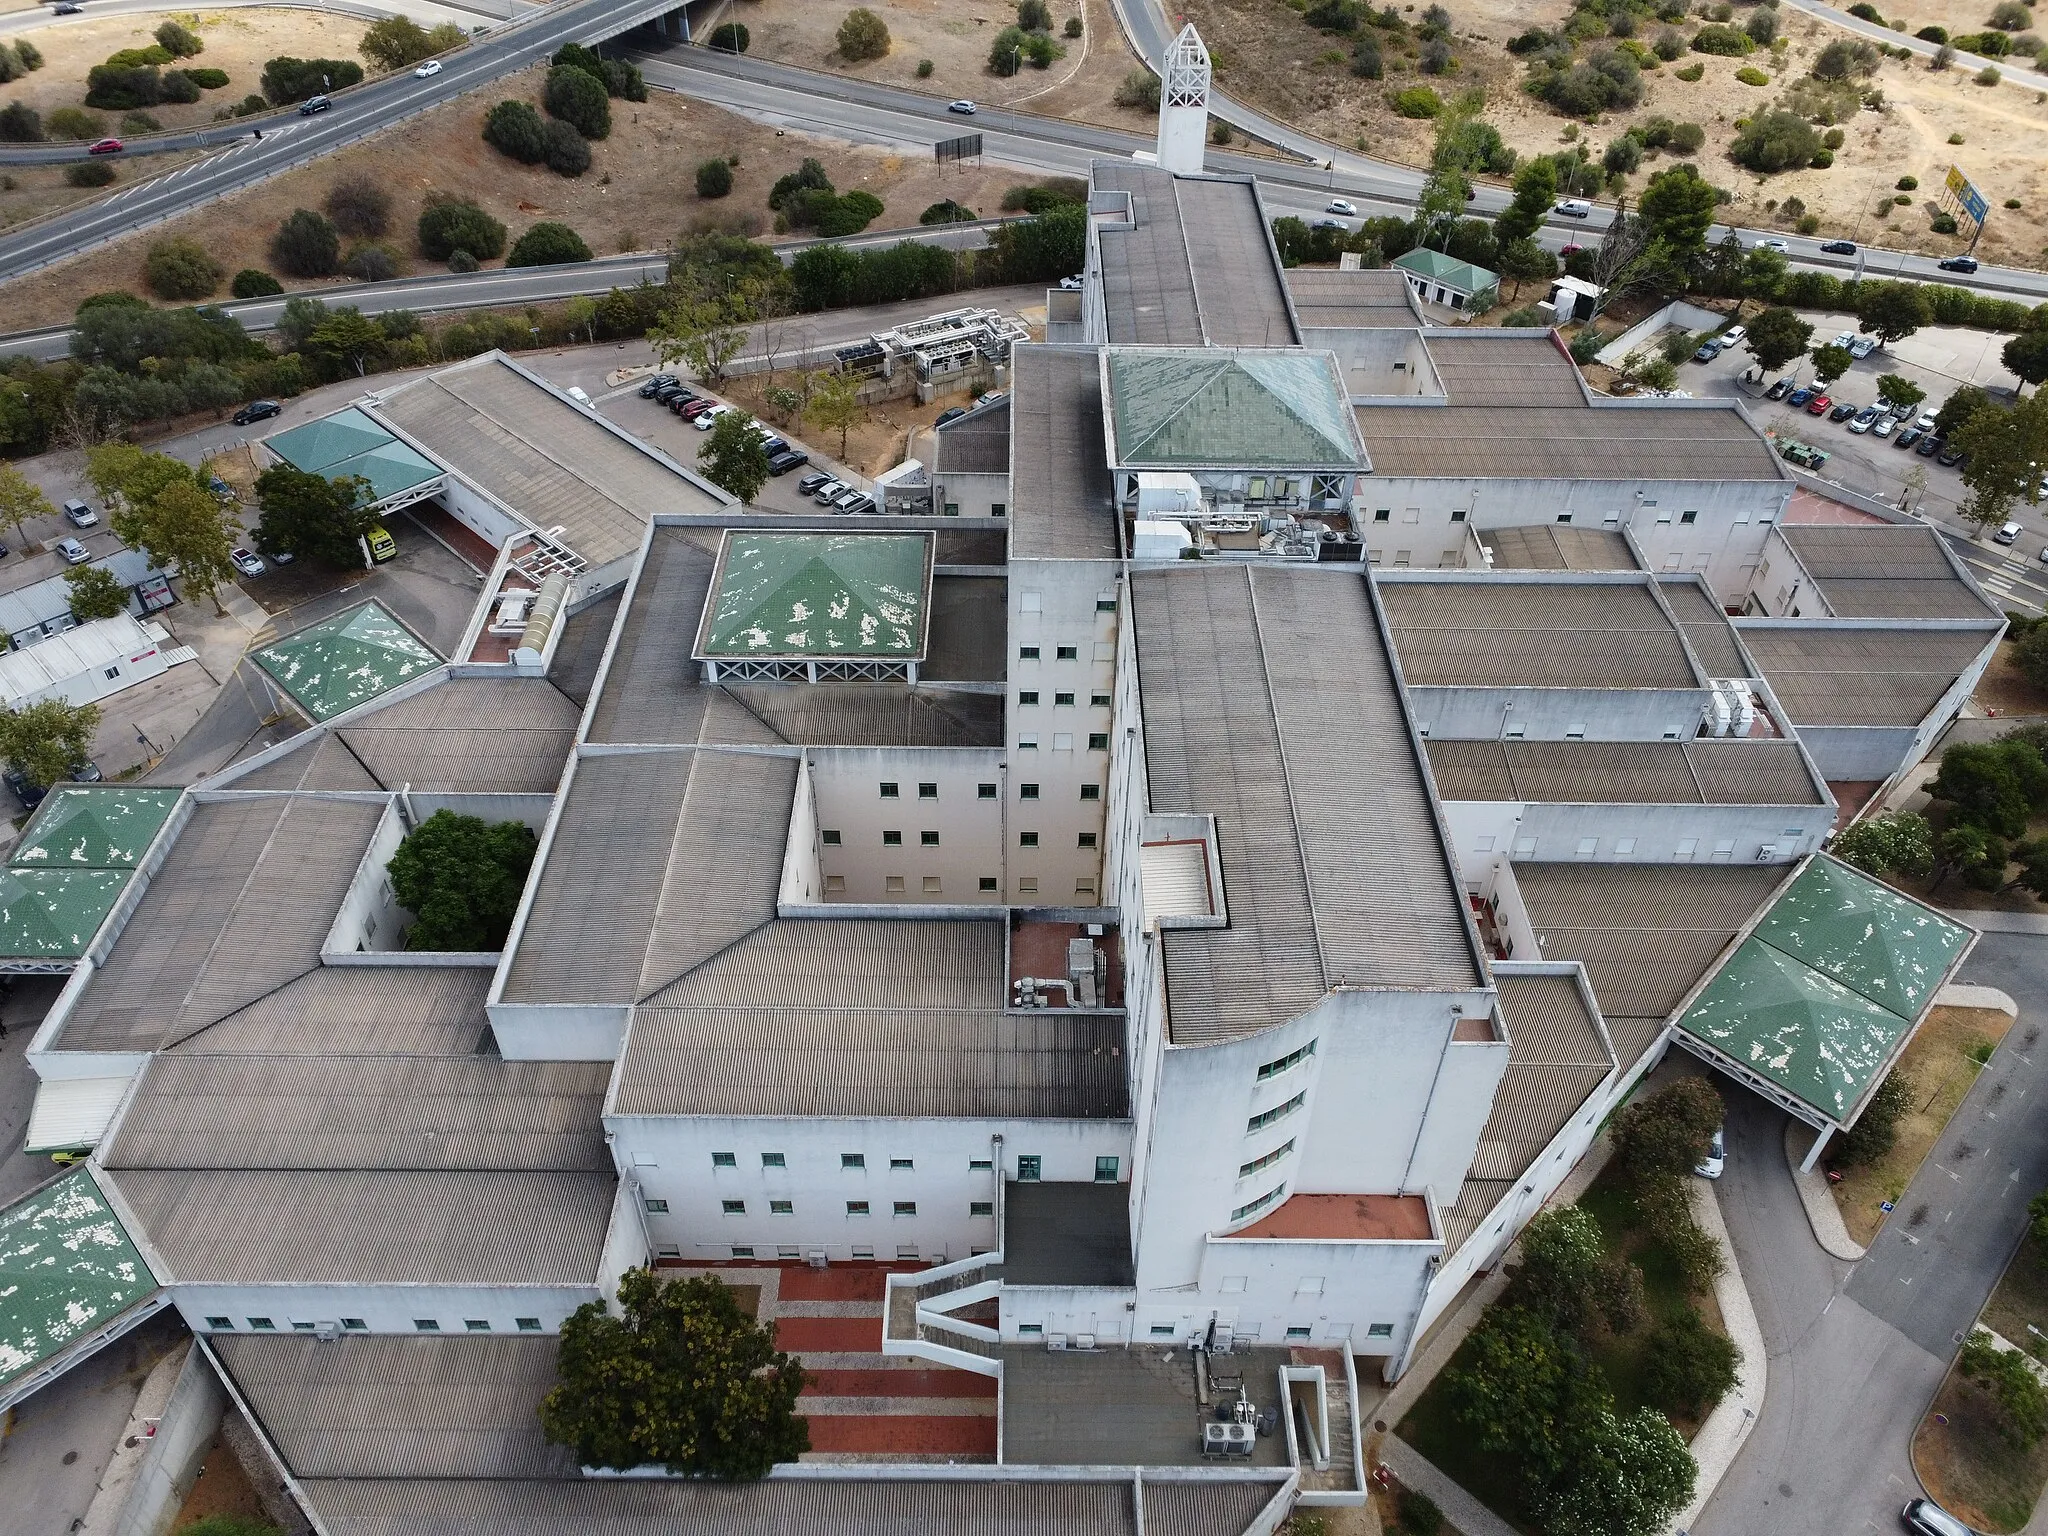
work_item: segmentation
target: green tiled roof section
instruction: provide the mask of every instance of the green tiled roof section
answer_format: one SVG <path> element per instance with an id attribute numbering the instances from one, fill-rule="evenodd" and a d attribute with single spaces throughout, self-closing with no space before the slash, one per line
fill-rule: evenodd
<path id="1" fill-rule="evenodd" d="M 405 444 L 394 440 L 380 447 L 340 462 L 322 471 L 329 478 L 361 477 L 370 483 L 372 500 L 379 501 L 440 476 L 442 470 Z"/>
<path id="2" fill-rule="evenodd" d="M 9 866 L 0 870 L 0 957 L 36 959 L 80 958 L 133 874 L 120 869 L 38 869 Z"/>
<path id="3" fill-rule="evenodd" d="M 255 652 L 254 659 L 315 721 L 325 721 L 440 665 L 440 658 L 374 602 L 367 602 L 279 639 Z"/>
<path id="4" fill-rule="evenodd" d="M 157 1290 L 157 1282 L 86 1168 L 82 1167 L 0 1211 L 0 1384 L 11 1382 Z"/>
<path id="5" fill-rule="evenodd" d="M 306 471 L 334 475 L 336 464 L 396 441 L 392 434 L 355 407 L 351 407 L 276 435 L 266 440 L 266 446 L 297 468 Z"/>
<path id="6" fill-rule="evenodd" d="M 1469 293 L 1478 293 L 1498 285 L 1497 275 L 1491 271 L 1433 250 L 1416 249 L 1394 259 L 1392 265 Z"/>
<path id="7" fill-rule="evenodd" d="M 730 534 L 701 654 L 717 657 L 829 656 L 917 658 L 924 653 L 927 537 L 921 534 L 853 535 L 735 532 Z"/>
<path id="8" fill-rule="evenodd" d="M 178 803 L 180 790 L 103 785 L 58 788 L 47 795 L 13 852 L 9 863 L 22 868 L 57 869 L 129 869 L 135 866 Z"/>
<path id="9" fill-rule="evenodd" d="M 1909 1019 L 1917 1017 L 1932 998 L 1969 940 L 1968 930 L 1828 856 L 1817 857 L 1774 904 L 1754 930 L 1756 937 L 1799 959 L 1839 983 Z"/>
<path id="10" fill-rule="evenodd" d="M 1139 351 L 1112 349 L 1109 354 L 1108 373 L 1117 462 L 1126 465 L 1302 468 L 1355 466 L 1358 461 L 1348 397 L 1327 356 L 1304 352 L 1233 352 L 1221 350 Z"/>

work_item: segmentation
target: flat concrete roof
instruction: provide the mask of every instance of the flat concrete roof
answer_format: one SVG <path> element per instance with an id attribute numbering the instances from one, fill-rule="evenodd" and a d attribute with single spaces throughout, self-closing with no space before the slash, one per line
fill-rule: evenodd
<path id="1" fill-rule="evenodd" d="M 1433 1237 L 1427 1203 L 1421 1196 L 1377 1194 L 1295 1194 L 1258 1222 L 1229 1234 L 1231 1238 L 1321 1240 L 1405 1240 L 1428 1241 Z"/>

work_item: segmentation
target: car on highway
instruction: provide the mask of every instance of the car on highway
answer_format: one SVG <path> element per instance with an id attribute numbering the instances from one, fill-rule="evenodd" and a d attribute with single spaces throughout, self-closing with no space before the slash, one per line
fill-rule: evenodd
<path id="1" fill-rule="evenodd" d="M 1963 274 L 1975 274 L 1979 269 L 1979 263 L 1976 258 L 1967 255 L 1963 255 L 1943 260 L 1938 263 L 1939 269 Z"/>
<path id="2" fill-rule="evenodd" d="M 962 115 L 974 115 L 978 109 L 972 100 L 960 99 L 949 103 L 947 110 L 951 113 Z"/>
<path id="3" fill-rule="evenodd" d="M 2022 526 L 2017 522 L 2007 521 L 1993 534 L 1993 541 L 2002 546 L 2010 546 L 2016 543 L 2022 531 Z"/>
<path id="4" fill-rule="evenodd" d="M 281 403 L 265 399 L 251 402 L 233 414 L 232 421 L 234 425 L 248 425 L 278 416 L 281 412 Z"/>
<path id="5" fill-rule="evenodd" d="M 1815 416 L 1825 416 L 1833 406 L 1832 398 L 1825 394 L 1815 394 L 1807 403 L 1805 407 L 1808 414 Z"/>
<path id="6" fill-rule="evenodd" d="M 1914 448 L 1916 455 L 1924 457 L 1932 457 L 1943 451 L 1945 444 L 1930 431 L 1924 433 Z"/>
<path id="7" fill-rule="evenodd" d="M 1911 449 L 1926 436 L 1925 432 L 1917 426 L 1908 426 L 1900 431 L 1894 439 L 1894 447 L 1901 449 Z"/>
<path id="8" fill-rule="evenodd" d="M 1901 1519 L 1906 1528 L 1917 1536 L 1974 1536 L 1972 1529 L 1930 1500 L 1921 1497 L 1908 1503 L 1902 1508 Z"/>
<path id="9" fill-rule="evenodd" d="M 1874 405 L 1856 412 L 1849 424 L 1849 429 L 1853 434 L 1861 435 L 1868 433 L 1880 418 L 1880 413 Z"/>
<path id="10" fill-rule="evenodd" d="M 96 526 L 99 520 L 96 511 L 87 503 L 81 500 L 67 500 L 62 507 L 62 513 L 68 523 L 77 528 L 86 528 Z"/>
<path id="11" fill-rule="evenodd" d="M 67 537 L 57 541 L 53 546 L 65 562 L 70 565 L 83 565 L 91 559 L 89 552 L 78 540 Z"/>
<path id="12" fill-rule="evenodd" d="M 1782 254 L 1789 253 L 1789 246 L 1787 241 L 1778 237 L 1766 237 L 1757 241 L 1755 248 L 1772 250 Z"/>
<path id="13" fill-rule="evenodd" d="M 300 104 L 298 108 L 298 116 L 309 116 L 330 110 L 333 104 L 325 94 L 316 94 Z"/>
<path id="14" fill-rule="evenodd" d="M 645 399 L 653 398 L 660 390 L 678 382 L 675 375 L 658 373 L 643 381 L 638 390 L 639 397 Z"/>
<path id="15" fill-rule="evenodd" d="M 787 449 L 771 456 L 769 462 L 769 473 L 773 476 L 781 476 L 809 462 L 807 453 L 800 450 Z"/>
<path id="16" fill-rule="evenodd" d="M 1787 404 L 1794 408 L 1804 407 L 1811 401 L 1816 392 L 1809 387 L 1801 386 L 1793 390 L 1787 400 Z"/>
<path id="17" fill-rule="evenodd" d="M 83 9 L 81 5 L 64 0 L 64 3 L 60 3 L 53 7 L 53 15 L 70 15 L 81 14 Z"/>
<path id="18" fill-rule="evenodd" d="M 1723 349 L 1723 343 L 1717 338 L 1709 338 L 1693 353 L 1693 361 L 1702 363 L 1713 362 Z"/>
<path id="19" fill-rule="evenodd" d="M 437 59 L 430 59 L 418 66 L 414 71 L 416 78 L 430 78 L 442 72 L 443 66 L 442 62 Z"/>
<path id="20" fill-rule="evenodd" d="M 801 495 L 810 496 L 831 480 L 831 476 L 824 472 L 815 471 L 802 477 L 797 483 L 797 490 Z"/>
<path id="21" fill-rule="evenodd" d="M 1945 467 L 1954 467 L 1962 463 L 1966 456 L 1960 448 L 1953 445 L 1943 443 L 1936 454 L 1936 463 Z"/>
<path id="22" fill-rule="evenodd" d="M 267 568 L 261 557 L 245 547 L 237 546 L 231 550 L 231 561 L 240 574 L 247 577 L 263 575 Z"/>
<path id="23" fill-rule="evenodd" d="M 1724 1127 L 1717 1127 L 1711 1138 L 1706 1154 L 1694 1167 L 1695 1175 L 1711 1180 L 1719 1180 L 1725 1170 L 1726 1154 Z"/>
<path id="24" fill-rule="evenodd" d="M 1592 206 L 1590 202 L 1582 199 L 1566 198 L 1554 203 L 1553 212 L 1561 216 L 1581 219 L 1590 217 Z"/>
<path id="25" fill-rule="evenodd" d="M 1819 248 L 1822 253 L 1840 255 L 1855 255 L 1858 247 L 1852 242 L 1845 240 L 1836 240 L 1823 243 Z"/>
<path id="26" fill-rule="evenodd" d="M 1331 200 L 1327 205 L 1325 211 L 1329 213 L 1347 216 L 1356 216 L 1358 211 L 1355 205 L 1347 199 L 1336 198 Z"/>
<path id="27" fill-rule="evenodd" d="M 118 138 L 108 137 L 94 142 L 88 150 L 89 155 L 102 155 L 120 153 L 125 147 L 123 141 Z"/>

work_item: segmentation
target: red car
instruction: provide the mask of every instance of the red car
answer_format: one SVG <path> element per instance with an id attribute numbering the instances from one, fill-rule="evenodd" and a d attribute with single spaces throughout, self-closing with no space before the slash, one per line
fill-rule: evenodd
<path id="1" fill-rule="evenodd" d="M 1807 404 L 1805 408 L 1807 413 L 1816 416 L 1823 416 L 1827 414 L 1834 404 L 1827 394 L 1816 394 Z"/>
<path id="2" fill-rule="evenodd" d="M 92 155 L 101 155 L 121 152 L 125 147 L 121 139 L 110 137 L 96 142 L 89 147 L 88 153 Z"/>
<path id="3" fill-rule="evenodd" d="M 702 398 L 686 403 L 678 413 L 683 419 L 693 421 L 698 417 L 715 406 L 716 402 Z"/>

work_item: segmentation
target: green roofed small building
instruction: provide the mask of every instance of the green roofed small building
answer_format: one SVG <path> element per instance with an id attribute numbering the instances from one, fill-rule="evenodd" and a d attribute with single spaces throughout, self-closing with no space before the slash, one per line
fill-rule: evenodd
<path id="1" fill-rule="evenodd" d="M 1403 271 L 1418 301 L 1455 310 L 1479 313 L 1491 308 L 1498 299 L 1498 276 L 1494 272 L 1427 248 L 1413 250 L 1393 259 L 1390 265 Z"/>
<path id="2" fill-rule="evenodd" d="M 0 1408 L 11 1406 L 108 1338 L 125 1331 L 165 1303 L 157 1281 L 88 1169 L 80 1168 L 45 1185 L 0 1212 Z"/>
<path id="3" fill-rule="evenodd" d="M 927 652 L 933 545 L 929 534 L 832 534 L 728 530 L 722 540 L 693 653 L 711 683 L 745 680 L 820 681 L 903 679 L 914 683 Z"/>
<path id="4" fill-rule="evenodd" d="M 67 973 L 81 959 L 179 802 L 180 789 L 101 785 L 64 785 L 45 797 L 0 874 L 0 973 Z"/>
<path id="5" fill-rule="evenodd" d="M 133 875 L 129 871 L 113 869 L 36 869 L 10 865 L 0 871 L 0 972 L 68 971 L 82 957 Z"/>
<path id="6" fill-rule="evenodd" d="M 1850 1128 L 1975 940 L 1975 931 L 1825 855 L 1816 855 L 1770 905 L 1677 1021 L 1676 1041 L 1821 1131 L 1813 1156 L 1833 1132 Z"/>
<path id="7" fill-rule="evenodd" d="M 443 660 L 375 601 L 366 602 L 272 642 L 253 653 L 256 664 L 277 683 L 313 722 L 325 722 L 441 665 Z"/>
<path id="8" fill-rule="evenodd" d="M 370 486 L 369 500 L 388 510 L 424 499 L 441 489 L 442 469 L 354 406 L 267 438 L 265 446 L 295 468 L 334 479 L 362 478 Z"/>
<path id="9" fill-rule="evenodd" d="M 174 810 L 182 791 L 174 788 L 148 788 L 104 784 L 61 786 L 46 795 L 8 861 L 19 869 L 134 869 Z"/>

